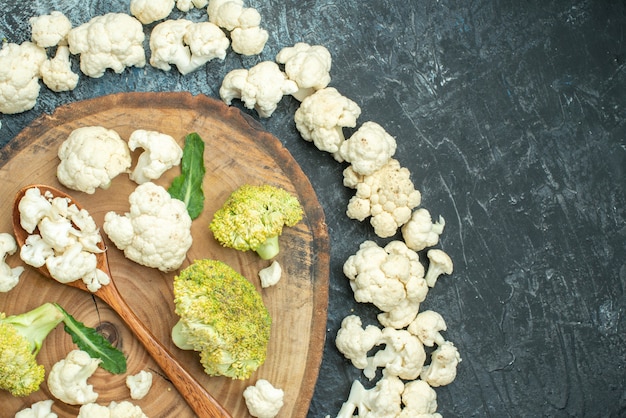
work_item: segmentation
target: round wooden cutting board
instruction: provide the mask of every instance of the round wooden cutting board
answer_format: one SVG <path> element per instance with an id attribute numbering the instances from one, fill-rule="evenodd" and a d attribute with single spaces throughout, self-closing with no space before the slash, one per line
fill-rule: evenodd
<path id="1" fill-rule="evenodd" d="M 172 280 L 176 272 L 162 273 L 127 260 L 107 239 L 112 275 L 119 289 L 136 314 L 193 375 L 215 396 L 234 417 L 249 417 L 242 393 L 245 388 L 264 378 L 285 392 L 284 405 L 278 417 L 306 417 L 319 369 L 324 343 L 328 297 L 329 245 L 323 211 L 308 180 L 296 162 L 278 140 L 237 109 L 205 96 L 193 96 L 187 93 L 122 93 L 74 103 L 59 108 L 51 115 L 41 116 L 15 138 L 0 154 L 0 190 L 3 197 L 1 203 L 0 232 L 11 232 L 11 206 L 17 189 L 32 183 L 42 183 L 58 187 L 68 192 L 87 209 L 101 226 L 106 212 L 126 213 L 129 207 L 128 196 L 136 186 L 125 174 L 118 176 L 107 190 L 98 190 L 91 195 L 66 189 L 56 180 L 57 149 L 70 132 L 78 127 L 98 125 L 115 130 L 126 140 L 135 129 L 153 130 L 171 135 L 183 145 L 186 134 L 196 131 L 205 142 L 205 207 L 202 215 L 193 222 L 192 231 L 194 242 L 182 267 L 189 265 L 195 259 L 212 258 L 224 261 L 245 276 L 258 288 L 273 319 L 267 361 L 246 381 L 206 376 L 200 364 L 198 352 L 178 350 L 171 342 L 170 331 L 178 319 L 173 310 Z M 47 302 L 57 302 L 81 322 L 99 329 L 127 355 L 129 371 L 122 375 L 113 375 L 100 368 L 88 381 L 99 395 L 97 403 L 105 405 L 113 401 L 129 400 L 140 406 L 148 417 L 194 417 L 193 412 L 114 312 L 100 300 L 80 291 L 44 278 L 27 265 L 18 286 L 9 292 L 0 294 L 0 310 L 8 315 L 24 312 Z M 235 188 L 244 183 L 268 183 L 282 187 L 297 195 L 306 211 L 303 220 L 293 228 L 285 228 L 280 240 L 281 253 L 275 258 L 282 265 L 283 275 L 277 286 L 261 289 L 258 271 L 270 264 L 251 252 L 242 252 L 222 247 L 215 241 L 208 227 L 213 214 Z M 38 359 L 48 370 L 75 347 L 60 325 L 47 337 Z M 40 391 L 25 398 L 15 398 L 5 391 L 0 392 L 1 415 L 10 416 L 37 401 L 53 398 L 44 382 Z M 143 400 L 131 400 L 125 382 L 126 376 L 146 369 L 153 373 L 153 387 Z M 52 409 L 61 417 L 77 417 L 79 407 L 56 400 Z M 180 169 L 176 166 L 154 182 L 167 188 Z M 6 260 L 10 266 L 24 265 L 15 253 Z M 143 149 L 133 153 L 134 163 Z"/>

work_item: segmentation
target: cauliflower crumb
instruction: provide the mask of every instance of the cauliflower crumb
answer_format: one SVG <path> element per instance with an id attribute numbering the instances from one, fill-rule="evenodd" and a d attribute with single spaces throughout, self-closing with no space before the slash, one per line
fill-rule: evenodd
<path id="1" fill-rule="evenodd" d="M 263 379 L 259 379 L 254 386 L 249 386 L 244 390 L 243 395 L 250 415 L 259 418 L 274 418 L 282 407 L 284 403 L 284 390 L 276 388 L 268 381 Z"/>
<path id="2" fill-rule="evenodd" d="M 138 373 L 134 375 L 127 376 L 126 381 L 126 385 L 129 389 L 131 398 L 137 400 L 143 399 L 148 393 L 151 388 L 153 377 L 151 372 L 143 370 Z"/>
<path id="3" fill-rule="evenodd" d="M 281 278 L 282 273 L 282 269 L 278 261 L 274 260 L 268 267 L 264 268 L 259 271 L 259 275 L 261 282 L 261 287 L 265 288 L 273 286 L 277 284 Z"/>

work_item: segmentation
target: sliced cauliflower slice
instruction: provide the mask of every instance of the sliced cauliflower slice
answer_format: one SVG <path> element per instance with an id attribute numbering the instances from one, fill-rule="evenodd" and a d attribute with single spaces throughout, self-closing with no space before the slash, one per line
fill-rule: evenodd
<path id="1" fill-rule="evenodd" d="M 331 80 L 330 73 L 332 62 L 332 58 L 327 48 L 321 45 L 313 45 L 303 42 L 299 42 L 290 47 L 283 48 L 276 56 L 276 61 L 280 64 L 284 64 L 285 68 L 285 72 L 289 78 L 297 83 L 299 90 L 292 95 L 300 101 L 317 91 L 327 87 Z"/>
<path id="2" fill-rule="evenodd" d="M 382 238 L 392 237 L 401 226 L 409 221 L 413 209 L 421 203 L 421 194 L 415 187 L 410 177 L 410 171 L 394 159 L 390 159 L 383 167 L 369 175 L 361 175 L 356 173 L 352 165 L 344 169 L 344 185 L 356 189 L 355 195 L 350 199 L 346 213 L 349 218 L 361 221 L 369 217 L 375 233 Z"/>
<path id="3" fill-rule="evenodd" d="M 139 157 L 136 166 L 130 174 L 130 179 L 140 184 L 159 178 L 164 172 L 175 166 L 179 165 L 182 157 L 183 151 L 176 141 L 172 136 L 159 132 L 140 129 L 133 131 L 128 140 L 128 146 L 131 151 L 135 151 L 138 148 L 143 148 L 144 152 Z"/>
<path id="4" fill-rule="evenodd" d="M 145 66 L 146 60 L 143 43 L 145 36 L 141 22 L 129 14 L 123 13 L 108 13 L 93 18 L 89 21 L 71 30 L 68 35 L 68 42 L 71 54 L 80 54 L 80 69 L 85 75 L 95 78 L 102 77 L 107 69 L 111 69 L 117 73 L 121 73 L 125 68 L 133 66 L 141 68 Z"/>
<path id="5" fill-rule="evenodd" d="M 246 108 L 256 110 L 260 117 L 265 118 L 270 117 L 277 107 L 284 95 L 293 93 L 297 90 L 297 86 L 294 81 L 287 79 L 286 75 L 282 72 L 276 63 L 269 61 L 264 61 L 254 66 L 248 70 L 244 69 L 237 69 L 233 70 L 226 75 L 223 81 L 219 91 L 220 96 L 225 103 L 230 105 L 233 99 L 241 99 Z"/>
<path id="6" fill-rule="evenodd" d="M 191 219 L 183 202 L 170 196 L 166 189 L 151 182 L 147 182 L 138 186 L 129 196 L 130 211 L 122 216 L 114 212 L 109 212 L 105 215 L 103 229 L 118 249 L 122 250 L 127 258 L 140 264 L 166 272 L 174 270 L 181 266 L 192 243 L 191 228 Z"/>
<path id="7" fill-rule="evenodd" d="M 129 169 L 132 163 L 130 152 L 126 142 L 119 135 L 116 131 L 99 126 L 86 126 L 75 129 L 61 145 L 58 151 L 60 162 L 57 168 L 57 177 L 62 184 L 69 188 L 91 194 L 98 188 L 107 189 L 110 185 L 113 178 Z"/>
<path id="8" fill-rule="evenodd" d="M 357 120 L 361 113 L 360 107 L 353 101 L 342 95 L 334 87 L 327 87 L 317 91 L 304 99 L 294 115 L 296 127 L 304 140 L 312 142 L 319 150 L 331 153 L 337 161 L 343 162 L 343 158 L 339 152 L 340 147 L 345 140 L 343 129 L 355 127 Z"/>

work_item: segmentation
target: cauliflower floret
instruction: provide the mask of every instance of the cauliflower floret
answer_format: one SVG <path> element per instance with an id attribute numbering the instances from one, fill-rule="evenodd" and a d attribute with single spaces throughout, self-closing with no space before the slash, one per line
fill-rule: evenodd
<path id="1" fill-rule="evenodd" d="M 147 182 L 138 186 L 129 196 L 130 211 L 123 215 L 119 215 L 114 212 L 109 212 L 105 215 L 103 228 L 117 248 L 123 251 L 127 258 L 140 264 L 166 272 L 174 270 L 181 266 L 192 243 L 191 228 L 191 219 L 183 202 L 170 196 L 166 189 L 151 182 Z"/>
<path id="2" fill-rule="evenodd" d="M 101 360 L 90 357 L 88 353 L 80 350 L 72 350 L 66 357 L 53 365 L 49 373 L 47 382 L 50 392 L 58 399 L 70 405 L 82 405 L 95 402 L 98 397 L 98 393 L 94 392 L 93 386 L 87 383 L 87 379 L 92 376 L 98 367 Z"/>
<path id="3" fill-rule="evenodd" d="M 282 389 L 276 388 L 268 381 L 264 379 L 259 379 L 254 386 L 248 386 L 243 392 L 243 396 L 250 415 L 259 418 L 274 418 L 282 407 L 283 405 L 284 392 Z"/>
<path id="4" fill-rule="evenodd" d="M 356 122 L 361 113 L 360 107 L 353 101 L 342 95 L 333 87 L 327 87 L 317 91 L 304 99 L 294 115 L 296 127 L 304 140 L 313 142 L 319 150 L 331 153 L 338 162 L 344 161 L 339 152 L 340 146 L 345 140 L 343 129 L 348 127 L 352 128 L 356 126 Z"/>
<path id="5" fill-rule="evenodd" d="M 259 13 L 256 9 L 243 7 L 243 0 L 210 0 L 208 4 L 207 11 L 209 17 L 209 21 L 230 32 L 231 40 L 231 46 L 236 53 L 244 55 L 255 55 L 260 53 L 263 49 L 269 37 L 268 32 L 260 27 L 261 17 Z"/>
<path id="6" fill-rule="evenodd" d="M 280 64 L 284 64 L 286 76 L 297 83 L 299 90 L 292 95 L 300 101 L 317 91 L 328 86 L 331 80 L 330 71 L 332 63 L 332 59 L 330 53 L 327 48 L 321 45 L 316 45 L 312 46 L 307 43 L 299 42 L 293 46 L 284 48 L 277 54 L 276 61 Z"/>
<path id="7" fill-rule="evenodd" d="M 134 375 L 130 375 L 126 377 L 126 385 L 129 389 L 131 398 L 137 400 L 143 399 L 148 393 L 151 388 L 153 378 L 151 373 L 147 371 L 143 370 L 138 373 Z"/>
<path id="8" fill-rule="evenodd" d="M 3 43 L 0 53 L 0 113 L 14 114 L 30 110 L 35 106 L 40 90 L 39 78 L 41 65 L 47 58 L 46 50 L 31 42 L 25 42 L 21 44 L 9 43 Z"/>
<path id="9" fill-rule="evenodd" d="M 408 247 L 416 251 L 420 251 L 428 247 L 434 246 L 439 242 L 439 237 L 444 230 L 445 220 L 440 216 L 437 223 L 433 223 L 431 216 L 428 210 L 423 207 L 414 211 L 409 221 L 402 226 L 401 230 L 403 238 Z"/>
<path id="10" fill-rule="evenodd" d="M 147 418 L 139 406 L 135 405 L 128 401 L 117 402 L 113 401 L 107 406 L 101 405 L 94 403 L 90 403 L 82 405 L 79 410 L 79 414 L 76 418 Z"/>
<path id="11" fill-rule="evenodd" d="M 391 158 L 395 153 L 397 145 L 395 138 L 388 134 L 383 127 L 374 122 L 368 121 L 363 124 L 350 138 L 342 143 L 339 151 L 343 159 L 351 164 L 352 168 L 357 174 L 364 175 L 371 175 L 388 163 Z"/>
<path id="12" fill-rule="evenodd" d="M 270 287 L 276 285 L 280 281 L 282 273 L 282 269 L 278 261 L 274 260 L 269 266 L 260 270 L 259 273 L 262 288 Z"/>
<path id="13" fill-rule="evenodd" d="M 49 399 L 33 403 L 30 408 L 26 408 L 16 413 L 14 418 L 56 418 L 59 416 L 51 410 L 54 401 Z"/>
<path id="14" fill-rule="evenodd" d="M 40 235 L 34 234 L 28 236 L 25 241 L 25 243 L 20 250 L 20 258 L 27 264 L 36 268 L 42 267 L 45 263 L 47 258 L 54 256 L 54 250 L 46 241 L 42 239 Z"/>
<path id="15" fill-rule="evenodd" d="M 406 383 L 402 395 L 402 401 L 405 406 L 397 418 L 413 418 L 417 417 L 426 418 L 441 418 L 440 414 L 436 413 L 437 405 L 437 395 L 434 389 L 424 381 L 418 379 Z"/>
<path id="16" fill-rule="evenodd" d="M 369 417 L 392 418 L 397 417 L 401 412 L 401 399 L 404 388 L 404 383 L 397 376 L 387 375 L 383 371 L 383 377 L 377 382 L 376 386 L 368 390 L 356 379 L 352 384 L 348 398 L 341 408 L 336 418 L 352 418 L 358 409 L 358 417 Z"/>
<path id="17" fill-rule="evenodd" d="M 422 343 L 426 346 L 431 347 L 436 344 L 439 345 L 443 344 L 445 341 L 443 337 L 440 333 L 440 331 L 445 331 L 447 328 L 445 321 L 439 313 L 431 310 L 425 310 L 427 311 L 420 312 L 415 319 L 407 328 L 408 331 L 419 338 Z"/>
<path id="18" fill-rule="evenodd" d="M 446 341 L 437 347 L 437 349 L 432 352 L 430 364 L 424 366 L 419 377 L 431 386 L 435 387 L 447 385 L 453 381 L 456 377 L 458 364 L 461 360 L 460 354 L 455 346 L 452 342 Z"/>
<path id="19" fill-rule="evenodd" d="M 208 0 L 177 0 L 176 3 L 176 7 L 181 11 L 186 12 L 190 10 L 195 7 L 196 8 L 202 8 L 207 6 L 208 4 Z"/>
<path id="20" fill-rule="evenodd" d="M 76 87 L 79 79 L 79 75 L 73 72 L 71 67 L 69 46 L 65 45 L 58 45 L 54 58 L 46 60 L 42 63 L 40 71 L 42 80 L 49 89 L 56 92 L 71 91 Z"/>
<path id="21" fill-rule="evenodd" d="M 409 169 L 400 166 L 398 160 L 392 159 L 380 169 L 369 175 L 360 175 L 350 166 L 344 170 L 344 185 L 357 189 L 355 195 L 350 199 L 346 213 L 349 218 L 361 221 L 371 215 L 370 223 L 374 227 L 374 231 L 380 238 L 392 237 L 402 225 L 409 221 L 413 209 L 421 203 L 421 194 L 415 187 L 411 179 Z"/>
<path id="22" fill-rule="evenodd" d="M 179 165 L 182 157 L 183 151 L 174 138 L 169 135 L 155 131 L 139 130 L 135 130 L 130 136 L 128 142 L 128 146 L 131 151 L 135 151 L 138 148 L 143 148 L 144 152 L 139 157 L 136 165 L 134 169 L 130 174 L 130 179 L 139 184 L 159 178 L 164 172 L 175 166 Z"/>
<path id="23" fill-rule="evenodd" d="M 377 327 L 373 325 L 368 325 L 363 329 L 361 318 L 356 315 L 349 315 L 342 320 L 341 327 L 338 331 L 335 341 L 336 346 L 343 355 L 350 360 L 355 367 L 361 370 L 368 366 L 368 361 L 367 356 L 369 351 L 376 346 L 382 335 L 382 331 Z"/>
<path id="24" fill-rule="evenodd" d="M 146 25 L 165 18 L 170 15 L 175 5 L 175 0 L 130 0 L 130 13 L 138 19 L 142 23 Z"/>
<path id="25" fill-rule="evenodd" d="M 66 249 L 60 254 L 46 258 L 45 264 L 52 277 L 61 283 L 69 283 L 81 279 L 96 270 L 97 264 L 97 259 L 95 254 L 84 251 L 81 243 L 75 243 Z"/>
<path id="26" fill-rule="evenodd" d="M 175 65 L 181 74 L 185 75 L 196 70 L 214 58 L 224 59 L 229 45 L 229 40 L 220 28 L 210 22 L 201 22 L 195 23 L 186 19 L 178 19 L 176 20 L 167 20 L 158 24 L 152 31 L 150 42 L 151 55 L 150 64 L 156 68 L 166 71 L 171 70 L 171 65 Z"/>
<path id="27" fill-rule="evenodd" d="M 364 375 L 371 380 L 375 377 L 377 367 L 383 367 L 387 375 L 397 376 L 402 379 L 409 380 L 416 379 L 420 374 L 426 358 L 426 354 L 423 346 L 419 339 L 404 329 L 397 329 L 390 327 L 386 327 L 382 329 L 382 337 L 378 340 L 377 345 L 386 345 L 383 349 L 378 350 L 374 355 L 367 358 L 367 365 L 363 370 Z"/>
<path id="28" fill-rule="evenodd" d="M 357 302 L 366 303 L 372 303 L 383 311 L 377 318 L 382 325 L 400 329 L 410 324 L 415 318 L 419 310 L 420 303 L 427 297 L 428 289 L 424 277 L 424 268 L 419 260 L 419 255 L 410 249 L 401 241 L 392 241 L 383 248 L 374 242 L 368 240 L 361 244 L 358 251 L 347 259 L 343 267 L 344 274 L 350 279 L 350 285 L 354 292 L 354 297 Z"/>
<path id="29" fill-rule="evenodd" d="M 8 233 L 0 233 L 0 292 L 7 292 L 14 288 L 19 282 L 20 276 L 24 270 L 23 266 L 19 266 L 12 268 L 6 263 L 6 257 L 15 253 L 18 249 L 17 244 L 13 236 Z"/>
<path id="30" fill-rule="evenodd" d="M 58 154 L 60 162 L 57 168 L 57 177 L 62 184 L 69 188 L 91 194 L 98 188 L 106 189 L 110 186 L 112 179 L 121 173 L 127 171 L 133 162 L 126 142 L 113 130 L 98 126 L 87 126 L 75 129 L 59 147 Z"/>
<path id="31" fill-rule="evenodd" d="M 125 13 L 108 13 L 93 18 L 89 21 L 71 30 L 68 35 L 68 42 L 71 54 L 80 54 L 80 70 L 89 77 L 98 78 L 102 76 L 108 68 L 119 74 L 127 67 L 133 66 L 141 68 L 145 66 L 146 61 L 143 43 L 145 36 L 141 22 L 135 18 Z"/>
<path id="32" fill-rule="evenodd" d="M 426 282 L 429 287 L 433 287 L 441 274 L 452 274 L 453 270 L 453 262 L 447 253 L 439 249 L 432 249 L 427 252 L 427 256 L 429 260 L 429 265 L 425 277 Z"/>
<path id="33" fill-rule="evenodd" d="M 31 27 L 31 37 L 32 41 L 41 47 L 44 48 L 56 46 L 66 39 L 68 34 L 72 28 L 72 25 L 69 19 L 60 11 L 52 11 L 50 14 L 31 17 L 29 20 Z"/>
<path id="34" fill-rule="evenodd" d="M 236 69 L 229 72 L 225 77 L 219 91 L 220 96 L 225 103 L 230 105 L 233 99 L 241 99 L 246 108 L 256 110 L 260 117 L 265 118 L 270 117 L 277 107 L 280 101 L 284 95 L 293 93 L 297 90 L 297 86 L 294 81 L 287 79 L 286 75 L 281 71 L 276 63 L 269 61 L 264 61 L 254 66 L 248 70 L 244 69 Z"/>
<path id="35" fill-rule="evenodd" d="M 42 195 L 40 189 L 36 187 L 32 187 L 27 190 L 17 206 L 20 213 L 20 225 L 27 233 L 33 233 L 39 223 L 49 212 L 52 206 L 50 201 L 46 197 Z"/>

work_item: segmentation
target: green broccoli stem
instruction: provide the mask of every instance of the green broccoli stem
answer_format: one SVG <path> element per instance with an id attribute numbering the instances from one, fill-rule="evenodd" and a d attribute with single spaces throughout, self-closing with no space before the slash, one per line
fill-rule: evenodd
<path id="1" fill-rule="evenodd" d="M 32 352 L 35 356 L 39 352 L 45 339 L 48 335 L 57 325 L 63 321 L 64 317 L 63 313 L 52 303 L 45 303 L 40 306 L 28 312 L 16 315 L 9 316 L 3 319 L 3 321 L 12 324 L 19 332 L 23 336 L 30 342 Z"/>
<path id="2" fill-rule="evenodd" d="M 269 238 L 265 241 L 258 247 L 255 250 L 262 259 L 267 260 L 274 258 L 279 252 L 279 243 L 278 236 L 274 236 Z"/>

